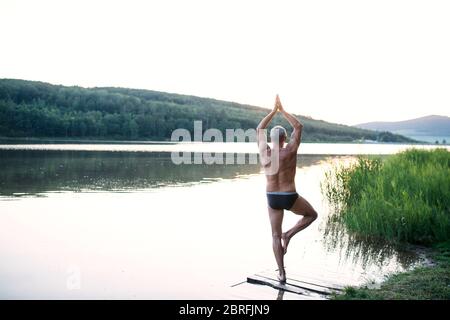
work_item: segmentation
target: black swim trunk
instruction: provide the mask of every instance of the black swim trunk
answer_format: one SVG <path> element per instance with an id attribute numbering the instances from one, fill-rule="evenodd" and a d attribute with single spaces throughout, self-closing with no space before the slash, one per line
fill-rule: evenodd
<path id="1" fill-rule="evenodd" d="M 283 209 L 287 210 L 291 209 L 294 204 L 296 200 L 299 196 L 297 192 L 266 192 L 269 206 L 274 209 Z"/>

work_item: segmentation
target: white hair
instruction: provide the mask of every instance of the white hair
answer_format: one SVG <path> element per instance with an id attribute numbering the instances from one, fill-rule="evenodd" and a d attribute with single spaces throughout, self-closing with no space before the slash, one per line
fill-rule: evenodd
<path id="1" fill-rule="evenodd" d="M 278 125 L 274 127 L 273 127 L 270 132 L 270 135 L 272 142 L 277 141 L 279 142 L 282 138 L 286 139 L 287 137 L 287 133 L 284 127 Z"/>

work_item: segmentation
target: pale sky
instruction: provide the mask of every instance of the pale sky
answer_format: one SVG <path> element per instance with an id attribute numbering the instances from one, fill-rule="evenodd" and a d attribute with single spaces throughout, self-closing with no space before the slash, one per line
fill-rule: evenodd
<path id="1" fill-rule="evenodd" d="M 90 86 L 117 86 L 147 89 L 202 96 L 271 108 L 277 92 L 288 111 L 332 122 L 351 124 L 372 121 L 397 121 L 431 114 L 450 115 L 450 1 L 377 0 L 333 1 L 251 1 L 245 0 L 207 1 L 131 1 L 0 0 L 0 78 L 14 78 L 45 81 L 55 84 Z"/>

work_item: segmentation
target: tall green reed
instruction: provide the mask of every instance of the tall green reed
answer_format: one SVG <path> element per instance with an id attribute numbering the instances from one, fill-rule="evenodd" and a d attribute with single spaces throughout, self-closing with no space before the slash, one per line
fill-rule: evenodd
<path id="1" fill-rule="evenodd" d="M 322 187 L 326 196 L 335 209 L 329 223 L 343 224 L 350 231 L 364 237 L 384 239 L 395 242 L 407 242 L 419 244 L 429 244 L 450 239 L 450 153 L 445 149 L 437 149 L 430 151 L 411 149 L 404 152 L 383 159 L 379 157 L 359 157 L 355 163 L 347 167 L 341 166 L 335 168 L 326 174 L 326 179 Z"/>

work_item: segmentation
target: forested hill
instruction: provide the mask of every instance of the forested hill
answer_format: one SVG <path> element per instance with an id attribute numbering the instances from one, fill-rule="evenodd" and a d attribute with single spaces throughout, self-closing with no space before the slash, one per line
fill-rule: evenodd
<path id="1" fill-rule="evenodd" d="M 97 88 L 68 87 L 40 82 L 11 79 L 0 79 L 0 136 L 9 137 L 83 138 L 133 140 L 170 140 L 173 129 L 184 128 L 192 132 L 195 120 L 203 120 L 203 129 L 216 128 L 225 133 L 225 129 L 244 129 L 255 128 L 263 117 L 267 114 L 268 110 L 258 107 L 206 98 L 146 90 L 107 87 Z M 303 141 L 312 142 L 343 142 L 364 139 L 388 142 L 413 142 L 414 140 L 387 132 L 378 132 L 320 121 L 302 116 L 297 116 L 304 125 Z M 288 123 L 278 115 L 272 125 L 280 124 L 289 128 Z"/>

